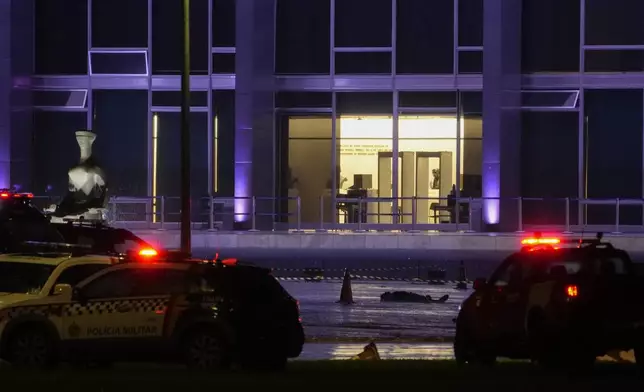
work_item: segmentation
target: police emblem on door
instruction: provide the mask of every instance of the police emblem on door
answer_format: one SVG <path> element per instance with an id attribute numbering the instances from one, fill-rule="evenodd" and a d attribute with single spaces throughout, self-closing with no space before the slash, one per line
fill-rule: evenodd
<path id="1" fill-rule="evenodd" d="M 73 338 L 75 338 L 79 337 L 81 333 L 81 329 L 76 323 L 72 323 L 69 327 L 68 330 L 69 336 Z"/>

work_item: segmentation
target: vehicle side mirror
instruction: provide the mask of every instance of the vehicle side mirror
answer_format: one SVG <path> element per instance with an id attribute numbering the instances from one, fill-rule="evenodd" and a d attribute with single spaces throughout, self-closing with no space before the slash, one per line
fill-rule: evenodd
<path id="1" fill-rule="evenodd" d="M 477 278 L 473 283 L 473 289 L 476 291 L 483 289 L 487 284 L 487 282 L 485 278 Z"/>
<path id="2" fill-rule="evenodd" d="M 71 285 L 67 284 L 58 284 L 54 286 L 53 295 L 58 296 L 67 296 L 71 298 L 73 294 L 73 291 Z"/>

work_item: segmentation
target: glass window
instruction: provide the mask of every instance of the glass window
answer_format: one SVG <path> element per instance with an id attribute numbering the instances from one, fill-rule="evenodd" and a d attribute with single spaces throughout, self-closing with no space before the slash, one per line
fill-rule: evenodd
<path id="1" fill-rule="evenodd" d="M 644 3 L 640 0 L 622 0 L 618 1 L 608 0 L 585 0 L 586 17 L 585 28 L 585 43 L 588 45 L 640 45 L 644 44 L 644 30 L 641 26 L 641 22 L 644 18 Z"/>
<path id="2" fill-rule="evenodd" d="M 180 108 L 182 100 L 182 95 L 181 91 L 152 91 L 152 106 L 171 107 Z M 207 107 L 207 91 L 190 91 L 190 107 Z"/>
<path id="3" fill-rule="evenodd" d="M 391 40 L 392 36 L 391 32 L 392 26 L 392 4 L 391 0 L 335 0 L 335 47 L 390 47 L 392 44 Z"/>
<path id="4" fill-rule="evenodd" d="M 219 90 L 213 92 L 213 109 L 215 114 L 213 136 L 213 176 L 214 192 L 221 195 L 230 196 L 234 194 L 234 154 L 235 132 L 235 92 L 231 90 Z"/>
<path id="5" fill-rule="evenodd" d="M 73 286 L 75 286 L 82 281 L 88 278 L 92 275 L 108 267 L 108 265 L 104 264 L 86 264 L 84 265 L 78 265 L 67 268 L 60 274 L 56 281 L 56 284 L 67 284 Z"/>
<path id="6" fill-rule="evenodd" d="M 640 72 L 644 71 L 644 51 L 640 50 L 625 50 L 605 51 L 585 50 L 585 72 Z"/>
<path id="7" fill-rule="evenodd" d="M 97 48 L 117 47 L 124 48 L 134 47 L 135 48 L 145 48 L 148 44 L 148 19 L 148 0 L 92 0 L 92 47 Z"/>
<path id="8" fill-rule="evenodd" d="M 276 31 L 276 74 L 328 74 L 330 67 L 330 0 L 277 0 Z"/>
<path id="9" fill-rule="evenodd" d="M 525 224 L 544 225 L 565 225 L 565 197 L 576 198 L 578 193 L 578 112 L 564 112 L 524 111 L 522 115 L 521 154 L 521 195 L 532 200 L 523 200 L 523 220 Z M 576 217 L 576 204 L 570 203 L 571 223 Z"/>
<path id="10" fill-rule="evenodd" d="M 461 92 L 461 110 L 462 114 L 461 121 L 461 176 L 460 183 L 461 187 L 460 192 L 460 197 L 482 197 L 482 158 L 483 150 L 482 145 L 483 135 L 482 93 L 478 91 L 474 92 Z M 466 222 L 469 217 L 469 206 L 465 205 L 460 205 L 459 217 L 461 222 Z"/>
<path id="11" fill-rule="evenodd" d="M 0 261 L 0 292 L 4 293 L 37 294 L 48 280 L 55 267 L 54 265 L 31 263 Z"/>
<path id="12" fill-rule="evenodd" d="M 357 52 L 353 53 L 339 52 L 335 54 L 335 74 L 391 74 L 391 53 L 375 52 Z"/>
<path id="13" fill-rule="evenodd" d="M 579 51 L 580 39 L 579 35 L 580 21 L 580 0 L 523 0 L 522 19 L 522 68 L 524 72 L 575 72 L 579 70 Z"/>
<path id="14" fill-rule="evenodd" d="M 61 107 L 78 109 L 82 109 L 86 107 L 86 105 L 88 90 L 84 89 L 79 89 L 75 90 L 32 90 L 33 94 L 33 100 L 34 106 L 42 108 L 54 108 Z"/>
<path id="15" fill-rule="evenodd" d="M 441 223 L 450 223 L 454 219 L 452 207 L 448 201 L 448 197 L 454 196 L 457 173 L 456 167 L 457 153 L 457 119 L 454 113 L 436 114 L 427 114 L 408 112 L 402 112 L 399 118 L 399 153 L 401 164 L 398 188 L 400 196 L 407 199 L 400 201 L 403 215 L 403 223 L 413 223 L 412 209 L 413 197 L 417 197 L 416 208 L 416 223 L 422 224 Z"/>
<path id="16" fill-rule="evenodd" d="M 522 283 L 524 276 L 524 271 L 523 266 L 519 261 L 514 261 L 509 264 L 506 268 L 498 272 L 497 278 L 493 280 L 493 285 L 497 287 L 516 286 L 520 285 Z"/>
<path id="17" fill-rule="evenodd" d="M 155 156 L 156 187 L 154 191 L 156 195 L 179 196 L 180 186 L 180 157 L 179 150 L 181 135 L 181 121 L 179 112 L 162 112 L 153 114 L 153 133 L 155 140 L 153 144 L 157 148 L 153 148 Z M 201 113 L 191 112 L 190 117 L 191 195 L 195 198 L 200 198 L 208 195 L 208 152 L 207 113 Z M 166 212 L 179 207 L 179 198 L 173 198 L 166 201 Z M 192 209 L 194 221 L 201 221 L 206 210 L 201 211 L 195 204 Z M 180 217 L 171 215 L 166 217 L 166 221 L 177 221 Z"/>
<path id="18" fill-rule="evenodd" d="M 459 55 L 458 72 L 460 74 L 481 74 L 483 71 L 483 51 L 460 51 L 458 57 Z"/>
<path id="19" fill-rule="evenodd" d="M 332 141 L 332 124 L 330 115 L 313 115 L 282 116 L 279 122 L 280 158 L 278 170 L 279 184 L 279 194 L 283 196 L 285 202 L 280 207 L 281 215 L 284 220 L 296 225 L 296 218 L 297 204 L 294 198 L 299 196 L 301 200 L 301 222 L 312 223 L 320 222 L 320 197 L 325 197 L 324 221 L 328 223 L 333 221 L 333 209 L 331 203 L 333 166 L 332 159 L 333 146 Z M 287 216 L 286 211 L 293 214 Z"/>
<path id="20" fill-rule="evenodd" d="M 90 75 L 148 75 L 147 54 L 145 51 L 123 52 L 96 52 L 90 52 Z"/>
<path id="21" fill-rule="evenodd" d="M 213 4 L 212 25 L 213 25 L 212 38 L 213 47 L 235 47 L 236 27 L 236 5 L 235 0 L 213 0 Z"/>
<path id="22" fill-rule="evenodd" d="M 454 27 L 454 0 L 406 0 L 397 2 L 397 73 L 401 74 L 418 73 L 434 74 L 453 73 Z"/>
<path id="23" fill-rule="evenodd" d="M 178 1 L 153 1 L 153 12 L 152 63 L 153 72 L 157 74 L 180 74 L 183 64 L 183 17 L 182 3 Z M 208 46 L 208 0 L 191 0 L 190 5 L 190 37 L 191 51 L 190 64 L 192 74 L 207 74 L 208 68 L 208 58 L 211 54 L 211 50 Z"/>
<path id="24" fill-rule="evenodd" d="M 58 112 L 36 111 L 34 115 L 34 132 L 33 136 L 34 156 L 34 169 L 33 173 L 34 183 L 32 191 L 37 195 L 44 196 L 61 197 L 65 195 L 68 189 L 68 185 L 66 173 L 73 166 L 77 164 L 80 156 L 80 151 L 74 134 L 77 130 L 86 129 L 87 121 L 87 112 Z M 95 146 L 101 145 L 100 140 Z"/>
<path id="25" fill-rule="evenodd" d="M 331 108 L 332 104 L 332 94 L 325 92 L 299 92 L 283 91 L 281 92 L 277 92 L 275 98 L 277 108 Z"/>
<path id="26" fill-rule="evenodd" d="M 133 269 L 122 269 L 107 273 L 87 283 L 83 288 L 83 294 L 88 299 L 138 297 L 157 295 L 166 295 L 177 293 L 185 292 L 186 284 L 186 275 L 184 271 L 156 268 L 147 268 Z"/>
<path id="27" fill-rule="evenodd" d="M 148 171 L 148 157 L 147 153 L 148 139 L 147 93 L 142 90 L 94 90 L 94 107 L 93 128 L 97 135 L 97 139 L 93 146 L 93 153 L 106 173 L 111 195 L 143 196 L 148 195 L 147 185 Z M 79 150 L 72 135 L 64 142 L 72 145 L 74 150 L 71 159 L 78 159 Z M 127 135 L 127 142 L 124 143 L 123 135 Z"/>
<path id="28" fill-rule="evenodd" d="M 484 0 L 458 0 L 459 35 L 458 42 L 458 46 L 483 46 L 483 20 Z"/>
<path id="29" fill-rule="evenodd" d="M 391 93 L 337 93 L 338 118 L 336 154 L 338 175 L 336 192 L 345 199 L 338 206 L 336 223 L 357 223 L 361 220 L 368 223 L 392 223 L 395 209 L 391 202 L 369 203 L 361 208 L 354 200 L 359 197 L 376 197 L 387 198 L 393 196 L 393 179 L 392 170 L 393 166 L 392 147 L 393 125 L 392 119 L 393 97 Z"/>
<path id="30" fill-rule="evenodd" d="M 233 53 L 212 53 L 213 71 L 214 74 L 235 74 L 235 65 L 236 55 Z"/>
<path id="31" fill-rule="evenodd" d="M 66 0 L 63 7 L 60 2 L 48 0 L 35 0 L 35 73 L 40 74 L 87 74 L 87 0 Z"/>
<path id="32" fill-rule="evenodd" d="M 641 89 L 623 90 L 585 90 L 585 116 L 586 120 L 584 165 L 587 181 L 585 189 L 587 198 L 598 199 L 618 198 L 640 200 L 642 196 L 642 163 L 643 95 Z M 615 224 L 615 205 L 593 205 L 586 208 L 586 224 Z M 624 205 L 620 207 L 620 224 L 642 225 L 642 210 L 641 206 Z"/>

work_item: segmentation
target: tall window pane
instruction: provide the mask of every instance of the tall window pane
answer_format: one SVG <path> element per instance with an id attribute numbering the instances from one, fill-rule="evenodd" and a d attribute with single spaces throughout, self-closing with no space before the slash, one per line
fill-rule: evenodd
<path id="1" fill-rule="evenodd" d="M 35 0 L 35 73 L 40 74 L 83 74 L 87 72 L 87 0 L 66 0 L 63 7 L 60 2 L 48 0 Z"/>
<path id="2" fill-rule="evenodd" d="M 276 45 L 276 73 L 287 74 L 328 74 L 330 67 L 330 0 L 278 0 L 277 4 Z"/>

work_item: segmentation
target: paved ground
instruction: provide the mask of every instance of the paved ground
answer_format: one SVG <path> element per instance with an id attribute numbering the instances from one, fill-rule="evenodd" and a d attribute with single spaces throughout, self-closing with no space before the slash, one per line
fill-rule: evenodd
<path id="1" fill-rule="evenodd" d="M 469 292 L 456 290 L 451 285 L 433 286 L 425 284 L 413 284 L 398 282 L 356 282 L 352 283 L 355 304 L 349 306 L 338 304 L 341 282 L 326 283 L 282 282 L 284 287 L 299 300 L 306 334 L 309 339 L 326 341 L 337 340 L 343 341 L 356 340 L 362 341 L 372 339 L 383 341 L 433 341 L 451 339 L 454 333 L 453 318 L 457 315 L 458 307 Z M 435 298 L 448 294 L 450 297 L 446 303 L 380 303 L 380 295 L 387 291 L 410 291 Z"/>

